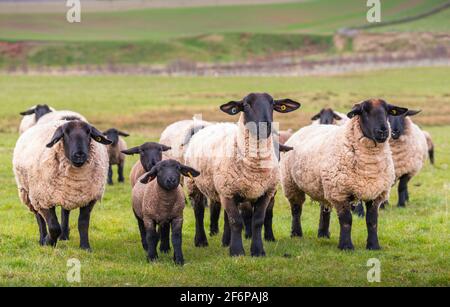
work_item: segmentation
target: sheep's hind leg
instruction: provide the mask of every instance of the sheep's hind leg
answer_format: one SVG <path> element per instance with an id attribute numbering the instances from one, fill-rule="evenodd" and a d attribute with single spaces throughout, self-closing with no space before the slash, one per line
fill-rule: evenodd
<path id="1" fill-rule="evenodd" d="M 162 223 L 160 226 L 160 234 L 161 238 L 160 249 L 161 253 L 168 253 L 170 250 L 170 226 L 172 226 L 168 223 Z"/>
<path id="2" fill-rule="evenodd" d="M 120 163 L 118 166 L 118 181 L 119 183 L 123 183 L 125 181 L 124 174 L 124 163 Z"/>
<path id="3" fill-rule="evenodd" d="M 240 209 L 241 215 L 242 216 L 245 229 L 245 238 L 249 240 L 252 236 L 252 222 L 253 212 L 253 208 L 250 203 L 245 203 L 240 205 Z"/>
<path id="4" fill-rule="evenodd" d="M 354 248 L 351 237 L 352 220 L 352 216 L 350 208 L 350 204 L 344 204 L 346 205 L 337 206 L 340 225 L 340 236 L 338 248 L 342 250 L 353 250 Z"/>
<path id="5" fill-rule="evenodd" d="M 39 243 L 41 246 L 45 245 L 46 236 L 48 235 L 47 231 L 47 227 L 46 223 L 44 219 L 40 214 L 36 212 L 35 214 L 38 225 L 40 235 L 39 239 Z"/>
<path id="6" fill-rule="evenodd" d="M 276 240 L 273 233 L 273 210 L 275 202 L 275 197 L 276 196 L 272 197 L 267 208 L 265 217 L 264 222 L 264 238 L 266 241 L 270 241 L 272 242 L 276 241 Z"/>
<path id="7" fill-rule="evenodd" d="M 70 228 L 69 226 L 70 210 L 67 210 L 63 208 L 61 208 L 61 234 L 59 238 L 59 240 L 60 240 L 64 241 L 69 240 Z"/>
<path id="8" fill-rule="evenodd" d="M 56 246 L 59 237 L 61 233 L 61 228 L 56 215 L 55 207 L 48 209 L 42 209 L 41 208 L 40 213 L 45 220 L 48 226 L 48 233 L 44 241 L 45 245 L 52 246 Z"/>
<path id="9" fill-rule="evenodd" d="M 238 208 L 238 203 L 233 199 L 222 197 L 221 202 L 225 209 L 227 213 L 230 228 L 231 232 L 230 245 L 230 256 L 240 256 L 245 254 L 244 251 L 242 239 L 242 235 L 243 223 L 241 215 Z"/>
<path id="10" fill-rule="evenodd" d="M 305 200 L 305 194 L 304 192 L 300 192 L 295 200 L 293 199 L 289 199 L 289 200 L 291 207 L 292 220 L 291 233 L 291 237 L 302 237 L 303 235 L 302 231 L 301 222 L 302 207 Z"/>
<path id="11" fill-rule="evenodd" d="M 400 207 L 405 207 L 406 202 L 408 199 L 408 186 L 407 186 L 410 179 L 409 175 L 405 174 L 400 177 L 398 188 L 398 202 L 397 206 Z"/>
<path id="12" fill-rule="evenodd" d="M 321 203 L 320 206 L 320 217 L 318 233 L 318 237 L 321 238 L 330 238 L 330 234 L 329 229 L 330 222 L 331 208 L 328 207 Z"/>
<path id="13" fill-rule="evenodd" d="M 378 218 L 378 209 L 376 205 L 375 206 L 373 201 L 369 201 L 367 202 L 366 203 L 366 224 L 368 233 L 367 242 L 366 248 L 369 250 L 379 250 L 380 248 L 377 232 Z"/>
<path id="14" fill-rule="evenodd" d="M 222 245 L 223 247 L 227 247 L 230 245 L 231 235 L 231 231 L 229 223 L 228 215 L 226 211 L 224 211 L 224 230 L 222 238 Z"/>
<path id="15" fill-rule="evenodd" d="M 89 241 L 89 234 L 90 216 L 93 208 L 95 204 L 95 201 L 89 204 L 85 207 L 80 208 L 80 212 L 78 222 L 78 227 L 80 238 L 80 248 L 87 251 L 91 251 L 91 249 Z"/>
<path id="16" fill-rule="evenodd" d="M 174 249 L 174 262 L 179 265 L 184 265 L 184 258 L 182 250 L 182 230 L 183 220 L 182 218 L 179 218 L 172 220 L 171 224 L 172 232 L 172 242 Z"/>
<path id="17" fill-rule="evenodd" d="M 211 202 L 210 207 L 210 236 L 213 236 L 218 234 L 219 232 L 219 222 L 221 209 L 221 205 L 220 202 Z"/>
<path id="18" fill-rule="evenodd" d="M 141 243 L 143 247 L 146 252 L 148 251 L 148 246 L 146 236 L 146 232 L 143 220 L 137 216 L 133 209 L 133 211 L 135 216 L 137 220 L 140 233 L 141 239 Z"/>
<path id="19" fill-rule="evenodd" d="M 255 257 L 265 256 L 265 253 L 263 245 L 262 236 L 261 231 L 262 233 L 262 227 L 264 224 L 265 216 L 267 208 L 271 199 L 267 193 L 257 200 L 254 204 L 254 210 L 252 224 L 252 234 L 251 251 L 251 255 Z"/>
<path id="20" fill-rule="evenodd" d="M 113 174 L 112 165 L 109 165 L 108 174 L 108 179 L 107 181 L 108 185 L 113 185 Z"/>
<path id="21" fill-rule="evenodd" d="M 208 242 L 205 231 L 204 224 L 204 216 L 205 208 L 207 204 L 207 199 L 197 188 L 193 188 L 196 189 L 191 193 L 190 197 L 192 205 L 194 209 L 196 224 L 195 240 L 194 242 L 196 247 L 204 247 L 208 246 Z"/>
<path id="22" fill-rule="evenodd" d="M 352 205 L 352 211 L 359 217 L 363 218 L 365 215 L 365 213 L 363 203 L 360 199 L 355 206 Z"/>

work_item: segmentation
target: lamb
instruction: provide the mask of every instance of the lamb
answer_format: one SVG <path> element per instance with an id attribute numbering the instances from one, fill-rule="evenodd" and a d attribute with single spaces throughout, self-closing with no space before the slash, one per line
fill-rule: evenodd
<path id="1" fill-rule="evenodd" d="M 204 128 L 193 136 L 185 153 L 185 162 L 201 172 L 202 176 L 196 179 L 186 178 L 186 185 L 191 202 L 194 208 L 196 223 L 195 245 L 199 247 L 208 245 L 203 223 L 205 205 L 207 196 L 212 204 L 222 204 L 225 209 L 225 229 L 231 228 L 230 249 L 230 256 L 244 255 L 244 251 L 241 234 L 243 226 L 242 218 L 237 204 L 249 201 L 253 207 L 251 256 L 265 256 L 261 235 L 261 230 L 265 217 L 265 213 L 271 199 L 275 193 L 279 178 L 278 160 L 273 149 L 272 126 L 274 110 L 281 113 L 292 112 L 300 107 L 299 103 L 289 99 L 275 100 L 267 93 L 252 93 L 240 101 L 232 101 L 220 107 L 222 111 L 230 115 L 241 114 L 237 125 L 228 123 L 215 124 Z M 229 231 L 225 230 L 224 235 Z"/>
<path id="2" fill-rule="evenodd" d="M 424 164 L 428 154 L 428 146 L 426 137 L 422 130 L 411 121 L 410 117 L 419 113 L 420 111 L 409 110 L 409 111 L 399 116 L 389 116 L 389 121 L 391 128 L 391 138 L 389 143 L 391 147 L 395 171 L 396 180 L 399 180 L 398 191 L 398 207 L 405 207 L 405 203 L 409 200 L 408 185 L 409 180 L 420 171 Z"/>
<path id="3" fill-rule="evenodd" d="M 330 213 L 332 207 L 336 208 L 340 224 L 340 236 L 338 248 L 342 250 L 354 249 L 351 237 L 352 216 L 351 211 L 351 203 L 356 200 L 363 200 L 366 204 L 366 222 L 368 233 L 366 248 L 371 250 L 380 249 L 377 232 L 378 214 L 378 207 L 388 197 L 390 189 L 395 179 L 394 164 L 388 140 L 390 132 L 387 120 L 388 114 L 397 116 L 406 113 L 408 109 L 391 105 L 380 99 L 370 99 L 355 105 L 348 115 L 350 119 L 344 126 L 326 125 L 312 125 L 302 128 L 291 137 L 286 145 L 294 147 L 293 151 L 287 153 L 281 161 L 281 181 L 283 190 L 291 205 L 292 217 L 292 236 L 302 236 L 300 218 L 306 194 L 321 204 L 321 211 L 318 237 L 330 237 L 329 229 Z"/>
<path id="4" fill-rule="evenodd" d="M 41 105 L 41 104 L 34 106 L 29 109 L 26 111 L 20 113 L 20 115 L 24 116 L 21 122 L 19 129 L 19 133 L 22 134 L 28 129 L 36 124 L 42 116 L 55 111 L 54 109 L 45 104 Z"/>
<path id="5" fill-rule="evenodd" d="M 58 239 L 68 239 L 69 233 L 68 219 L 70 210 L 80 208 L 78 227 L 80 235 L 80 248 L 90 250 L 88 232 L 91 212 L 96 202 L 101 200 L 104 192 L 108 167 L 108 157 L 106 145 L 112 144 L 96 128 L 83 121 L 54 121 L 49 123 L 36 125 L 24 132 L 18 140 L 14 150 L 13 167 L 21 201 L 35 214 L 38 223 L 40 234 L 39 244 L 55 246 Z M 62 225 L 59 224 L 55 211 L 57 205 L 61 206 L 65 213 L 62 216 Z"/>
<path id="6" fill-rule="evenodd" d="M 108 180 L 108 184 L 111 185 L 113 184 L 113 177 L 112 179 L 113 173 L 112 166 L 117 164 L 118 168 L 118 181 L 123 184 L 124 178 L 123 173 L 125 162 L 125 154 L 121 151 L 125 151 L 127 149 L 127 145 L 125 141 L 122 137 L 127 137 L 130 135 L 126 133 L 113 128 L 112 128 L 102 133 L 113 143 L 108 146 L 109 163 Z"/>
<path id="7" fill-rule="evenodd" d="M 168 159 L 157 163 L 149 172 L 142 176 L 133 188 L 132 197 L 133 210 L 138 223 L 143 248 L 147 252 L 149 261 L 155 261 L 158 256 L 156 248 L 160 236 L 157 231 L 157 224 L 161 228 L 166 227 L 169 232 L 172 228 L 172 242 L 174 249 L 174 262 L 179 265 L 184 265 L 184 259 L 182 251 L 182 235 L 183 213 L 185 205 L 185 198 L 183 190 L 180 185 L 180 174 L 184 176 L 188 176 L 193 178 L 199 176 L 199 172 L 174 160 Z M 169 236 L 161 236 L 161 240 L 160 251 L 165 253 L 170 250 Z"/>
<path id="8" fill-rule="evenodd" d="M 140 158 L 134 165 L 131 171 L 130 176 L 130 182 L 132 187 L 134 187 L 139 178 L 145 173 L 150 171 L 156 164 L 162 160 L 162 153 L 167 151 L 171 149 L 171 148 L 165 145 L 157 143 L 151 142 L 147 142 L 140 146 L 125 150 L 120 152 L 126 155 L 130 155 L 139 154 Z"/>
<path id="9" fill-rule="evenodd" d="M 323 124 L 327 125 L 328 124 L 337 125 L 339 126 L 345 124 L 345 122 L 349 120 L 347 116 L 347 115 L 344 114 L 333 110 L 334 109 L 328 108 L 323 108 L 322 110 L 311 118 L 313 126 L 314 125 Z"/>
<path id="10" fill-rule="evenodd" d="M 434 144 L 432 140 L 432 138 L 429 132 L 422 130 L 422 131 L 425 136 L 427 143 L 428 149 L 428 153 L 429 159 L 431 164 L 434 165 Z"/>

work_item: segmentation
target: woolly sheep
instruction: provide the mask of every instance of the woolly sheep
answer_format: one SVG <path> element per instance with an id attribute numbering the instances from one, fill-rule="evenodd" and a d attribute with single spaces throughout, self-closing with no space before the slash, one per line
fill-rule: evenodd
<path id="1" fill-rule="evenodd" d="M 428 146 L 426 137 L 422 130 L 416 125 L 412 121 L 410 117 L 419 113 L 421 111 L 407 110 L 409 111 L 399 116 L 389 116 L 389 121 L 391 128 L 391 138 L 389 143 L 391 148 L 395 171 L 396 180 L 399 180 L 398 191 L 398 207 L 404 207 L 407 200 L 409 200 L 408 185 L 409 180 L 419 172 L 423 166 L 427 158 L 428 152 Z"/>
<path id="2" fill-rule="evenodd" d="M 182 250 L 182 235 L 183 213 L 185 205 L 185 198 L 183 190 L 180 185 L 180 174 L 184 176 L 196 177 L 200 175 L 196 170 L 181 164 L 174 160 L 169 159 L 157 163 L 149 172 L 142 176 L 133 188 L 132 197 L 133 210 L 140 230 L 142 246 L 147 253 L 149 261 L 155 261 L 158 256 L 156 249 L 158 241 L 160 237 L 156 228 L 158 224 L 162 230 L 165 226 L 168 232 L 172 229 L 172 242 L 174 249 L 174 260 L 176 264 L 183 265 L 184 261 Z M 161 237 L 160 251 L 165 253 L 170 250 L 169 235 Z"/>
<path id="3" fill-rule="evenodd" d="M 111 144 L 97 129 L 82 121 L 54 121 L 47 124 L 39 124 L 32 127 L 20 136 L 14 149 L 13 166 L 15 176 L 21 201 L 36 215 L 40 232 L 40 244 L 55 246 L 60 235 L 67 240 L 69 234 L 68 221 L 68 215 L 63 215 L 61 228 L 55 213 L 55 206 L 58 205 L 68 212 L 73 209 L 80 208 L 78 227 L 80 234 L 80 245 L 82 249 L 90 250 L 88 231 L 91 210 L 97 201 L 101 200 L 105 188 L 108 165 L 108 157 L 106 145 Z M 47 234 L 47 223 L 49 234 Z"/>
<path id="4" fill-rule="evenodd" d="M 131 155 L 140 154 L 140 159 L 134 165 L 131 171 L 130 176 L 130 182 L 132 187 L 134 187 L 139 178 L 145 173 L 150 171 L 156 164 L 162 160 L 162 153 L 167 151 L 171 149 L 171 148 L 165 145 L 157 143 L 152 142 L 148 142 L 139 146 L 128 149 L 121 152 L 126 155 Z"/>
<path id="5" fill-rule="evenodd" d="M 46 124 L 55 121 L 63 120 L 70 121 L 75 120 L 82 121 L 88 123 L 88 120 L 82 115 L 76 112 L 65 110 L 61 110 L 63 111 L 56 111 L 46 114 L 40 118 L 37 124 Z"/>
<path id="6" fill-rule="evenodd" d="M 319 113 L 315 115 L 311 118 L 312 122 L 313 125 L 324 124 L 331 124 L 340 126 L 341 125 L 345 124 L 349 119 L 346 114 L 341 113 L 333 110 L 334 109 L 328 108 L 323 108 Z"/>
<path id="7" fill-rule="evenodd" d="M 318 237 L 330 237 L 329 230 L 330 209 L 334 207 L 337 211 L 340 224 L 340 238 L 338 248 L 343 249 L 353 249 L 351 234 L 352 217 L 351 212 L 351 203 L 356 200 L 362 200 L 366 202 L 367 211 L 366 220 L 368 235 L 366 249 L 379 249 L 377 230 L 378 206 L 387 198 L 390 189 L 395 179 L 394 165 L 388 140 L 389 136 L 389 126 L 387 122 L 387 115 L 401 115 L 408 109 L 393 106 L 380 99 L 371 99 L 355 105 L 347 117 L 352 119 L 342 126 L 328 125 L 312 125 L 302 128 L 291 137 L 286 145 L 294 147 L 293 151 L 287 153 L 281 161 L 281 181 L 283 190 L 291 205 L 292 219 L 292 236 L 302 236 L 300 218 L 306 194 L 321 204 L 321 211 Z"/>
<path id="8" fill-rule="evenodd" d="M 41 117 L 51 112 L 54 112 L 55 110 L 47 105 L 46 104 L 42 105 L 38 105 L 34 106 L 29 109 L 26 111 L 19 113 L 23 116 L 19 129 L 19 133 L 22 134 L 28 129 L 33 126 L 38 122 Z"/>
<path id="9" fill-rule="evenodd" d="M 200 171 L 202 175 L 195 179 L 187 178 L 186 185 L 191 202 L 194 208 L 196 223 L 195 246 L 208 246 L 203 223 L 206 196 L 214 204 L 222 204 L 225 209 L 225 229 L 231 228 L 230 249 L 230 256 L 244 255 L 241 232 L 243 227 L 242 218 L 238 209 L 238 204 L 249 200 L 253 207 L 253 212 L 251 256 L 265 256 L 261 235 L 261 230 L 265 216 L 265 212 L 270 200 L 274 195 L 279 179 L 278 159 L 273 149 L 273 140 L 271 136 L 273 116 L 273 110 L 284 113 L 296 110 L 301 104 L 289 99 L 275 100 L 269 95 L 265 94 L 250 94 L 241 101 L 232 101 L 221 106 L 221 110 L 230 115 L 241 113 L 238 124 L 222 123 L 209 126 L 201 130 L 192 137 L 185 154 L 185 163 Z M 229 232 L 224 229 L 224 234 Z"/>
<path id="10" fill-rule="evenodd" d="M 121 151 L 125 151 L 127 149 L 127 145 L 125 141 L 122 137 L 127 137 L 130 135 L 126 133 L 113 128 L 112 128 L 102 133 L 113 143 L 108 146 L 109 163 L 108 180 L 108 184 L 111 185 L 113 184 L 113 173 L 112 166 L 117 164 L 118 168 L 118 181 L 122 183 L 124 182 L 124 178 L 123 173 L 125 162 L 125 154 Z"/>

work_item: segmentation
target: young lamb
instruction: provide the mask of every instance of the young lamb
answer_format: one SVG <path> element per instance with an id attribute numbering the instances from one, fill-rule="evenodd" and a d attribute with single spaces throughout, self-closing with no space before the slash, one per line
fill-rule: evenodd
<path id="1" fill-rule="evenodd" d="M 339 126 L 344 124 L 350 119 L 345 114 L 332 110 L 334 109 L 328 108 L 323 108 L 319 113 L 315 115 L 311 118 L 313 126 L 314 125 L 322 124 L 329 125 L 327 124 L 333 125 L 337 125 Z"/>
<path id="2" fill-rule="evenodd" d="M 389 142 L 391 148 L 395 171 L 396 180 L 399 180 L 398 191 L 398 207 L 404 207 L 407 200 L 409 200 L 408 185 L 409 180 L 419 172 L 423 166 L 427 158 L 428 152 L 428 147 L 427 140 L 422 130 L 411 121 L 410 117 L 419 113 L 420 111 L 409 110 L 409 111 L 399 116 L 389 116 L 389 121 L 391 128 L 391 138 Z"/>
<path id="3" fill-rule="evenodd" d="M 19 129 L 19 133 L 22 134 L 28 129 L 33 126 L 38 122 L 41 117 L 51 112 L 55 111 L 55 110 L 47 105 L 46 104 L 42 105 L 39 104 L 30 108 L 30 109 L 19 114 L 23 116 Z"/>
<path id="4" fill-rule="evenodd" d="M 223 112 L 232 115 L 241 113 L 238 124 L 225 123 L 212 125 L 204 128 L 192 137 L 185 154 L 185 162 L 201 172 L 202 176 L 194 180 L 187 177 L 186 184 L 189 196 L 194 209 L 196 220 L 195 246 L 208 246 L 203 223 L 204 211 L 206 204 L 206 196 L 213 205 L 219 203 L 225 207 L 225 228 L 230 227 L 231 231 L 230 246 L 230 256 L 244 255 L 241 232 L 243 227 L 242 218 L 238 208 L 238 204 L 248 201 L 253 205 L 253 212 L 251 256 L 265 256 L 261 234 L 261 229 L 264 221 L 266 209 L 275 192 L 279 179 L 278 159 L 273 149 L 272 126 L 274 110 L 281 113 L 291 112 L 299 108 L 300 104 L 289 99 L 275 100 L 268 94 L 249 94 L 242 101 L 232 101 L 220 107 Z"/>
<path id="5" fill-rule="evenodd" d="M 340 224 L 340 238 L 338 247 L 343 250 L 354 249 L 351 238 L 351 228 L 352 222 L 351 203 L 357 200 L 365 201 L 367 210 L 366 219 L 368 234 L 367 249 L 379 249 L 377 230 L 378 210 L 380 203 L 387 199 L 391 187 L 395 179 L 394 165 L 388 140 L 390 132 L 387 120 L 388 115 L 400 115 L 406 113 L 407 109 L 391 105 L 380 99 L 371 99 L 355 105 L 348 115 L 350 119 L 344 126 L 326 125 L 312 125 L 302 128 L 291 137 L 286 145 L 294 147 L 293 151 L 286 153 L 281 162 L 281 179 L 283 190 L 291 205 L 292 217 L 292 236 L 302 236 L 300 218 L 306 194 L 321 204 L 320 224 L 318 233 L 318 237 L 329 237 L 330 208 L 334 207 L 337 211 Z"/>
<path id="6" fill-rule="evenodd" d="M 102 133 L 113 143 L 108 146 L 109 163 L 108 180 L 108 184 L 111 185 L 113 184 L 113 173 L 112 166 L 117 164 L 118 168 L 118 181 L 123 184 L 124 178 L 123 173 L 125 162 L 125 154 L 121 151 L 125 151 L 127 149 L 127 145 L 125 141 L 122 137 L 127 137 L 130 135 L 126 133 L 113 128 L 112 128 Z"/>
<path id="7" fill-rule="evenodd" d="M 158 256 L 156 249 L 160 236 L 156 228 L 158 224 L 161 230 L 165 226 L 169 232 L 172 228 L 172 242 L 174 250 L 174 260 L 176 264 L 183 265 L 184 261 L 182 250 L 182 235 L 183 213 L 185 202 L 185 198 L 183 190 L 180 184 L 180 175 L 187 176 L 194 178 L 201 174 L 197 171 L 174 160 L 169 159 L 157 163 L 149 172 L 142 176 L 133 188 L 132 197 L 133 210 L 138 223 L 143 248 L 147 252 L 149 261 L 155 261 Z M 161 236 L 161 244 L 160 248 L 161 252 L 168 252 L 170 248 L 169 237 Z"/>
<path id="8" fill-rule="evenodd" d="M 68 219 L 70 210 L 80 208 L 78 227 L 80 235 L 80 248 L 90 250 L 88 232 L 91 212 L 96 202 L 102 198 L 104 191 L 108 166 L 108 157 L 106 145 L 112 144 L 95 128 L 83 121 L 56 121 L 46 124 L 37 124 L 23 133 L 18 140 L 14 151 L 13 166 L 16 180 L 21 201 L 35 213 L 40 233 L 40 244 L 55 246 L 60 235 L 62 239 L 68 239 L 69 233 Z M 61 206 L 68 214 L 63 214 L 62 226 L 60 226 L 55 211 L 57 205 Z"/>
<path id="9" fill-rule="evenodd" d="M 131 171 L 130 176 L 130 182 L 132 187 L 134 187 L 139 178 L 145 173 L 150 171 L 156 164 L 162 160 L 162 153 L 167 151 L 171 149 L 171 148 L 165 145 L 157 143 L 151 142 L 147 142 L 140 146 L 128 149 L 121 152 L 126 155 L 130 155 L 139 154 L 140 158 L 134 165 Z"/>

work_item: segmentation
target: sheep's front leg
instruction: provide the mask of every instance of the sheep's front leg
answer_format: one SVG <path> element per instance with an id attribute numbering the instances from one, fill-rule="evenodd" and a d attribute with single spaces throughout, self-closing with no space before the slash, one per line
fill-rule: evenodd
<path id="1" fill-rule="evenodd" d="M 222 246 L 225 247 L 229 246 L 230 245 L 231 235 L 231 231 L 228 216 L 228 215 L 225 209 L 224 214 L 224 230 L 222 238 Z"/>
<path id="2" fill-rule="evenodd" d="M 262 227 L 264 223 L 266 211 L 267 208 L 271 199 L 266 192 L 266 194 L 259 198 L 254 204 L 254 209 L 252 223 L 252 234 L 251 251 L 251 255 L 257 257 L 261 256 L 265 256 L 265 252 L 263 246 L 262 236 L 261 231 L 262 233 Z"/>
<path id="3" fill-rule="evenodd" d="M 47 227 L 46 223 L 44 219 L 39 213 L 35 213 L 36 218 L 38 225 L 40 237 L 39 238 L 39 243 L 41 246 L 45 245 L 45 241 L 48 234 L 47 231 Z"/>
<path id="4" fill-rule="evenodd" d="M 207 200 L 205 196 L 195 187 L 194 190 L 190 195 L 191 203 L 194 209 L 196 223 L 195 242 L 194 242 L 196 247 L 204 247 L 208 246 L 208 242 L 205 231 L 204 224 L 204 216 L 205 208 L 207 204 Z"/>
<path id="5" fill-rule="evenodd" d="M 351 206 L 349 202 L 344 204 L 340 204 L 336 206 L 338 213 L 339 220 L 340 224 L 340 236 L 338 248 L 342 250 L 353 250 L 354 248 L 351 237 L 352 219 Z"/>
<path id="6" fill-rule="evenodd" d="M 90 218 L 92 210 L 96 202 L 94 201 L 90 203 L 87 206 L 80 208 L 80 212 L 78 222 L 78 227 L 80 238 L 80 248 L 87 251 L 91 251 L 91 249 L 89 241 L 89 234 Z"/>
<path id="7" fill-rule="evenodd" d="M 228 198 L 224 197 L 221 197 L 221 202 L 225 209 L 227 213 L 229 223 L 231 232 L 230 249 L 230 256 L 240 256 L 245 254 L 243 246 L 242 237 L 243 221 L 237 205 L 239 204 L 233 199 Z"/>
<path id="8" fill-rule="evenodd" d="M 221 205 L 220 202 L 211 202 L 210 207 L 210 236 L 213 236 L 218 234 L 219 232 L 219 222 L 221 209 Z"/>
<path id="9" fill-rule="evenodd" d="M 407 186 L 410 179 L 410 176 L 406 174 L 400 177 L 398 188 L 398 207 L 405 207 L 406 202 L 408 199 L 408 186 Z"/>
<path id="10" fill-rule="evenodd" d="M 172 220 L 171 224 L 172 232 L 172 243 L 174 250 L 174 262 L 179 265 L 184 265 L 184 258 L 182 250 L 182 232 L 183 218 L 178 218 L 173 220 Z"/>
<path id="11" fill-rule="evenodd" d="M 118 182 L 123 183 L 125 181 L 124 174 L 124 162 L 120 162 L 122 163 L 119 163 L 118 168 Z"/>
<path id="12" fill-rule="evenodd" d="M 367 242 L 366 248 L 369 250 L 379 250 L 380 248 L 377 231 L 378 219 L 378 205 L 376 205 L 374 201 L 370 201 L 366 202 L 366 224 L 368 233 Z"/>
<path id="13" fill-rule="evenodd" d="M 273 210 L 275 202 L 275 197 L 272 197 L 268 205 L 266 212 L 264 223 L 264 239 L 267 241 L 276 241 L 276 240 L 273 233 Z"/>
<path id="14" fill-rule="evenodd" d="M 161 243 L 160 244 L 160 251 L 163 253 L 168 253 L 170 250 L 170 226 L 172 226 L 168 223 L 161 223 L 160 228 Z"/>
<path id="15" fill-rule="evenodd" d="M 107 181 L 108 185 L 113 185 L 113 173 L 112 166 L 110 163 L 108 171 L 108 179 Z"/>
<path id="16" fill-rule="evenodd" d="M 135 216 L 137 220 L 141 238 L 141 243 L 143 247 L 146 252 L 148 251 L 148 246 L 146 238 L 146 232 L 144 222 L 133 210 Z"/>
<path id="17" fill-rule="evenodd" d="M 330 234 L 329 230 L 330 220 L 331 209 L 323 204 L 321 202 L 320 207 L 320 217 L 318 233 L 318 237 L 320 238 L 324 237 L 326 238 L 330 238 Z"/>
<path id="18" fill-rule="evenodd" d="M 61 234 L 59 238 L 59 240 L 69 240 L 69 236 L 70 232 L 69 224 L 70 210 L 67 210 L 63 208 L 61 208 Z"/>
<path id="19" fill-rule="evenodd" d="M 144 221 L 146 230 L 146 237 L 148 248 L 148 260 L 152 262 L 156 260 L 158 258 L 157 249 L 158 239 L 159 241 L 159 235 L 156 228 L 156 222 L 153 220 L 149 219 Z"/>
<path id="20" fill-rule="evenodd" d="M 48 226 L 48 233 L 45 239 L 45 245 L 54 246 L 56 246 L 59 235 L 60 236 L 61 232 L 61 228 L 56 215 L 55 207 L 48 209 L 41 209 L 39 212 L 45 220 Z"/>

